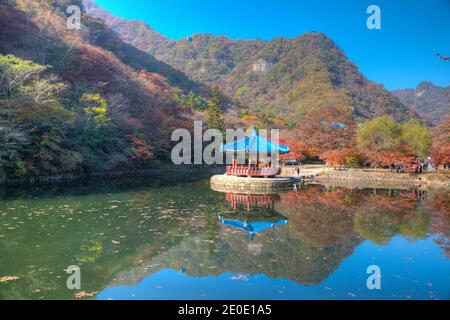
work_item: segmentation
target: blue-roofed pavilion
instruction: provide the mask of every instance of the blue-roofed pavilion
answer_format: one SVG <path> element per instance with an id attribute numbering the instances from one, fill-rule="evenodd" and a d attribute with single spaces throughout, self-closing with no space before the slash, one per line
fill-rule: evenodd
<path id="1" fill-rule="evenodd" d="M 247 164 L 243 165 L 239 165 L 234 159 L 232 165 L 227 167 L 227 175 L 254 177 L 273 177 L 280 174 L 281 169 L 277 166 L 275 166 L 271 163 L 267 166 L 260 167 L 257 157 L 256 161 L 257 162 L 252 163 L 249 158 L 249 154 L 254 154 L 257 156 L 262 154 L 266 155 L 275 153 L 280 154 L 285 154 L 290 152 L 289 147 L 264 138 L 258 135 L 255 126 L 252 130 L 250 135 L 232 143 L 223 145 L 221 147 L 221 152 L 245 152 L 247 159 Z"/>

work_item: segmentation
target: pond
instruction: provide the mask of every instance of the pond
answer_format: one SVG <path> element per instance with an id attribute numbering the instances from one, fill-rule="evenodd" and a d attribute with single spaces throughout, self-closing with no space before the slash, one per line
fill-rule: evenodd
<path id="1" fill-rule="evenodd" d="M 298 190 L 267 195 L 248 195 L 216 192 L 210 189 L 208 178 L 195 181 L 160 179 L 151 177 L 129 181 L 101 181 L 94 183 L 1 190 L 0 198 L 0 299 L 393 299 L 450 299 L 449 193 L 445 191 L 350 189 L 317 185 L 303 186 Z M 68 290 L 66 269 L 73 264 L 80 267 L 81 289 Z M 370 265 L 378 268 L 375 288 L 368 286 Z"/>

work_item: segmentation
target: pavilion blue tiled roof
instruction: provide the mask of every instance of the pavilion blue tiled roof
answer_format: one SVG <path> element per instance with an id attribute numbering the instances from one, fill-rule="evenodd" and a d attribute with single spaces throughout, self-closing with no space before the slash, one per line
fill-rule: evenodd
<path id="1" fill-rule="evenodd" d="M 226 144 L 221 146 L 221 151 L 224 152 L 228 151 L 233 152 L 245 151 L 249 152 L 266 153 L 278 153 L 282 154 L 289 153 L 290 151 L 289 147 L 277 143 L 263 138 L 258 135 L 255 128 L 253 128 L 251 136 L 247 136 L 242 139 L 230 144 Z"/>

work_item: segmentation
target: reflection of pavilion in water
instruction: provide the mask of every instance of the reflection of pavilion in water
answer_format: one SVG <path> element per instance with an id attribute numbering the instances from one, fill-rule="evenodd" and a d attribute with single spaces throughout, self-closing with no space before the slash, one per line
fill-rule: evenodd
<path id="1" fill-rule="evenodd" d="M 226 200 L 232 210 L 229 210 L 217 215 L 222 224 L 243 230 L 248 233 L 251 240 L 253 240 L 255 234 L 266 230 L 275 228 L 276 226 L 288 224 L 288 219 L 276 212 L 274 208 L 275 202 L 281 201 L 278 194 L 266 195 L 256 195 L 242 194 L 226 193 Z"/>

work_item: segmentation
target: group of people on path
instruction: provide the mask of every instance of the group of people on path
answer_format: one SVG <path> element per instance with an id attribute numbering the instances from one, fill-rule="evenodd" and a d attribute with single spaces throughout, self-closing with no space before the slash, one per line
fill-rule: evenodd
<path id="1" fill-rule="evenodd" d="M 400 164 L 398 164 L 394 165 L 395 170 L 397 173 L 406 172 L 413 172 L 416 174 L 421 174 L 428 171 L 433 169 L 433 164 L 431 160 L 431 158 L 424 159 L 426 160 L 417 159 L 413 165 L 409 167 L 405 167 L 404 165 Z"/>

